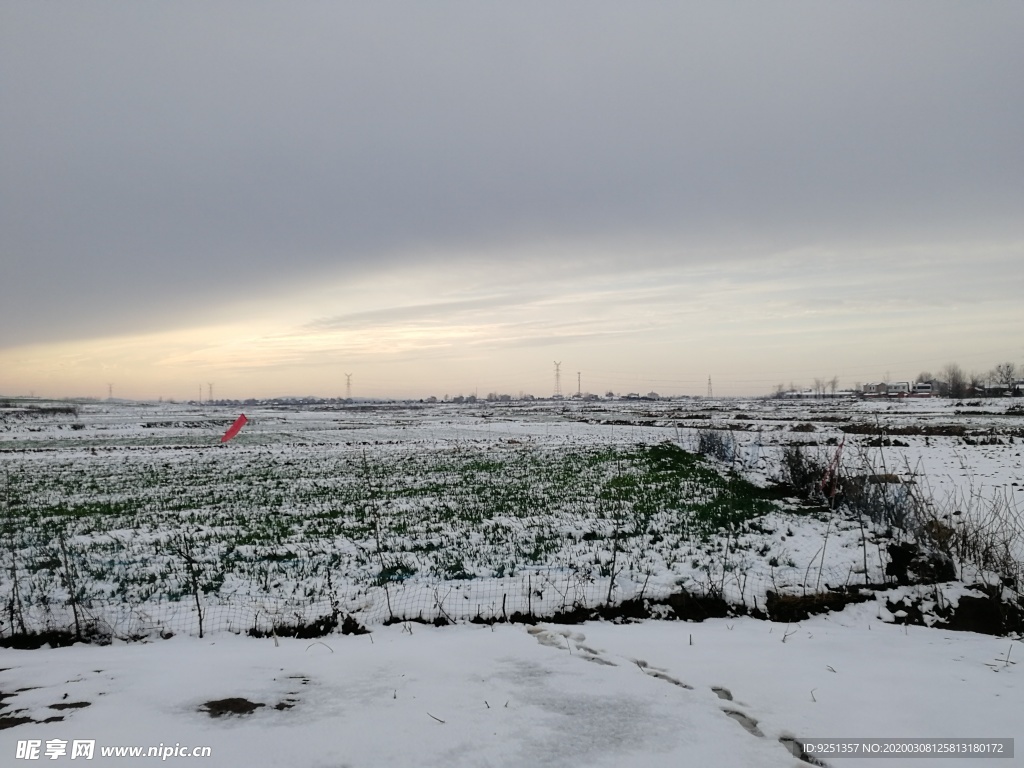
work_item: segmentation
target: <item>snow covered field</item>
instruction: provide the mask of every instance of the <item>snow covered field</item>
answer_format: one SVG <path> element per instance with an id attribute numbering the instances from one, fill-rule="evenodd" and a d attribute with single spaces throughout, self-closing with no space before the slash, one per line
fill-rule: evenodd
<path id="1" fill-rule="evenodd" d="M 913 482 L 934 500 L 937 518 L 953 526 L 1001 501 L 1016 525 L 1024 492 L 1020 454 L 1024 417 L 1008 399 L 979 407 L 938 400 L 859 402 L 693 401 L 663 402 L 407 405 L 318 408 L 257 407 L 237 440 L 221 446 L 217 439 L 238 411 L 212 406 L 121 404 L 8 408 L 0 430 L 7 526 L 2 554 L 6 570 L 20 577 L 0 582 L 0 596 L 17 597 L 27 629 L 70 624 L 67 581 L 120 635 L 199 631 L 268 629 L 296 613 L 303 624 L 340 609 L 367 624 L 397 618 L 489 619 L 524 612 L 543 616 L 601 602 L 667 595 L 681 586 L 761 609 L 767 593 L 885 581 L 886 544 L 855 521 L 758 489 L 782 478 L 782 452 L 796 443 L 824 466 L 837 459 L 851 475 L 867 470 Z M 678 449 L 696 450 L 702 434 L 722 435 L 731 447 L 727 465 L 693 459 Z M 15 628 L 9 612 L 0 634 Z"/>
<path id="2" fill-rule="evenodd" d="M 1024 507 L 1024 415 L 1013 401 L 691 401 L 245 408 L 250 422 L 232 444 L 217 444 L 239 408 L 169 404 L 9 402 L 0 407 L 0 446 L 4 491 L 0 637 L 36 630 L 99 624 L 114 644 L 0 652 L 0 755 L 15 757 L 19 740 L 68 740 L 95 739 L 96 745 L 208 745 L 215 766 L 530 765 L 801 765 L 780 738 L 1024 737 L 1020 640 L 886 623 L 901 619 L 883 600 L 932 595 L 955 605 L 966 585 L 893 587 L 885 596 L 821 616 L 784 623 L 742 618 L 687 622 L 545 624 L 542 617 L 634 598 L 664 599 L 680 588 L 763 612 L 768 591 L 796 595 L 886 579 L 885 533 L 764 488 L 781 477 L 782 451 L 796 442 L 824 461 L 912 480 L 953 523 L 1000 499 L 1010 511 Z M 236 636 L 308 623 L 330 614 L 356 617 L 371 633 L 306 639 Z M 728 438 L 729 462 L 688 458 L 709 432 Z M 517 611 L 541 616 L 541 624 L 468 625 L 474 617 L 500 620 Z M 231 699 L 263 705 L 213 718 L 208 703 Z M 979 759 L 915 759 L 913 765 L 976 765 Z M 442 629 L 393 619 L 454 620 Z M 860 758 L 824 758 L 830 766 L 871 764 Z M 95 753 L 98 765 L 134 761 Z M 152 642 L 123 643 L 124 636 L 147 636 Z"/>
<path id="3" fill-rule="evenodd" d="M 102 746 L 209 746 L 209 759 L 170 757 L 167 762 L 246 768 L 250 766 L 645 766 L 801 766 L 780 738 L 1014 738 L 1021 749 L 1024 692 L 1021 642 L 980 635 L 883 624 L 861 607 L 842 612 L 788 626 L 750 619 L 557 626 L 378 627 L 371 635 L 326 637 L 322 641 L 254 639 L 225 634 L 205 639 L 179 637 L 160 642 L 3 652 L 0 686 L 8 706 L 37 721 L 61 715 L 60 722 L 22 725 L 0 731 L 0 752 L 6 765 L 14 765 L 18 741 L 96 741 L 94 765 L 136 765 L 158 761 L 100 755 Z M 958 766 L 1021 764 L 1017 754 L 1008 759 L 906 759 L 894 764 Z M 210 715 L 211 703 L 229 700 L 246 714 Z M 875 759 L 825 759 L 833 766 L 870 766 Z"/>

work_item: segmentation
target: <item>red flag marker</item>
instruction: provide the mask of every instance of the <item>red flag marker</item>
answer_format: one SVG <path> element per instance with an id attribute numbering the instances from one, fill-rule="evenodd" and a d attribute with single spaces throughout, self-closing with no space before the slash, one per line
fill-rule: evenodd
<path id="1" fill-rule="evenodd" d="M 238 434 L 238 433 L 247 422 L 247 417 L 243 414 L 239 416 L 239 417 L 224 434 L 221 439 L 221 443 L 225 443 Z"/>

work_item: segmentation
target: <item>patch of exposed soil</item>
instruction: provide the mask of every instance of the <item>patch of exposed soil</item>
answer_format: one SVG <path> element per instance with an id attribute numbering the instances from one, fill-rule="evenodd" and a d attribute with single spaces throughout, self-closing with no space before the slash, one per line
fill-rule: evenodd
<path id="1" fill-rule="evenodd" d="M 252 702 L 244 698 L 238 697 L 234 697 L 218 700 L 213 700 L 206 702 L 200 710 L 215 718 L 227 715 L 248 715 L 253 713 L 257 709 L 265 706 L 265 704 Z"/>
<path id="2" fill-rule="evenodd" d="M 733 613 L 725 600 L 714 595 L 702 596 L 691 594 L 685 590 L 681 590 L 671 595 L 663 601 L 659 601 L 671 608 L 677 619 L 700 622 L 709 618 L 725 618 Z"/>
<path id="3" fill-rule="evenodd" d="M 260 638 L 273 636 L 284 637 L 294 637 L 300 639 L 313 639 L 323 637 L 334 632 L 339 626 L 340 615 L 336 613 L 322 616 L 306 623 L 286 624 L 276 625 L 272 630 L 268 631 L 253 627 L 248 630 L 248 636 Z M 340 622 L 340 630 L 342 635 L 357 634 L 366 634 L 370 631 L 358 622 L 353 616 L 346 614 Z"/>
<path id="4" fill-rule="evenodd" d="M 580 606 L 548 616 L 539 617 L 528 613 L 515 612 L 508 617 L 508 623 L 536 624 L 541 621 L 556 624 L 581 624 L 588 621 L 601 619 L 616 622 L 626 622 L 654 618 L 664 618 L 699 622 L 711 618 L 719 618 L 748 613 L 746 608 L 731 606 L 724 600 L 714 595 L 703 596 L 680 591 L 659 600 L 642 599 L 629 599 L 617 604 L 608 604 L 590 608 Z M 473 623 L 504 623 L 505 619 L 486 619 L 478 617 Z"/>
<path id="5" fill-rule="evenodd" d="M 956 570 L 954 562 L 949 556 L 937 551 L 928 551 L 917 545 L 908 542 L 891 544 L 886 548 L 890 560 L 885 569 L 886 575 L 895 578 L 898 584 L 907 585 L 915 583 L 932 584 L 956 580 Z M 942 535 L 942 530 L 936 530 L 937 535 Z"/>
<path id="6" fill-rule="evenodd" d="M 52 705 L 49 705 L 49 708 L 58 710 L 75 709 L 84 708 L 92 705 L 90 702 L 63 702 Z"/>
<path id="7" fill-rule="evenodd" d="M 848 424 L 840 427 L 841 431 L 848 434 L 854 434 L 880 436 L 884 434 L 889 436 L 896 435 L 943 436 L 962 437 L 968 432 L 964 425 L 921 425 L 887 426 L 861 422 Z"/>
<path id="8" fill-rule="evenodd" d="M 67 647 L 72 645 L 79 640 L 74 633 L 61 631 L 49 631 L 45 632 L 33 632 L 8 636 L 0 638 L 0 647 L 11 648 L 21 650 L 32 650 L 41 648 L 48 645 L 52 648 Z"/>
<path id="9" fill-rule="evenodd" d="M 874 595 L 865 595 L 855 591 L 834 591 L 804 595 L 782 595 L 770 590 L 766 593 L 766 611 L 771 620 L 779 622 L 795 622 L 805 620 L 811 616 L 833 611 L 841 611 L 846 605 L 864 602 L 874 599 Z"/>
<path id="10" fill-rule="evenodd" d="M 976 595 L 962 595 L 955 606 L 936 607 L 932 610 L 931 621 L 925 621 L 929 611 L 924 610 L 920 599 L 903 598 L 896 602 L 886 600 L 886 607 L 891 613 L 896 614 L 895 624 L 930 625 L 939 628 L 999 636 L 1024 632 L 1024 599 L 1013 602 L 1004 599 L 999 588 L 976 584 L 971 589 L 975 591 Z"/>
<path id="11" fill-rule="evenodd" d="M 0 730 L 12 728 L 24 724 L 38 722 L 28 717 L 15 717 L 9 716 L 7 717 L 0 717 Z"/>
<path id="12" fill-rule="evenodd" d="M 39 724 L 44 724 L 63 721 L 64 717 L 59 715 L 46 718 L 42 720 L 36 720 L 30 717 L 24 716 L 17 714 L 26 711 L 23 709 L 17 709 L 6 715 L 0 715 L 0 730 L 8 729 L 21 725 L 30 723 Z M 17 694 L 9 694 L 0 692 L 0 708 L 11 706 L 1 700 L 8 698 L 12 698 Z M 89 706 L 89 703 L 84 703 L 71 704 L 62 706 L 58 705 L 51 707 L 57 709 L 76 707 Z M 25 688 L 20 691 L 33 690 L 36 688 Z"/>
<path id="13" fill-rule="evenodd" d="M 79 642 L 106 645 L 110 643 L 111 639 L 110 635 L 95 624 L 86 624 L 82 628 L 80 633 L 62 630 L 49 630 L 38 632 L 17 633 L 0 638 L 0 647 L 22 650 L 32 650 L 41 648 L 48 645 L 52 648 L 67 647 Z"/>

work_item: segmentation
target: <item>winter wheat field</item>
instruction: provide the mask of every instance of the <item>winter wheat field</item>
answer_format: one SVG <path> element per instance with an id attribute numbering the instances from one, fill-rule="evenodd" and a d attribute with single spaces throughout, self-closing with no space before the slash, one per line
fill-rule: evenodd
<path id="1" fill-rule="evenodd" d="M 0 765 L 86 761 L 96 765 L 186 763 L 220 766 L 861 766 L 880 758 L 911 765 L 1017 765 L 1024 745 L 1024 604 L 1021 599 L 1024 546 L 1024 411 L 1019 400 L 697 400 L 447 404 L 193 405 L 10 400 L 0 403 L 0 602 Z M 218 440 L 242 409 L 250 421 L 232 442 Z"/>

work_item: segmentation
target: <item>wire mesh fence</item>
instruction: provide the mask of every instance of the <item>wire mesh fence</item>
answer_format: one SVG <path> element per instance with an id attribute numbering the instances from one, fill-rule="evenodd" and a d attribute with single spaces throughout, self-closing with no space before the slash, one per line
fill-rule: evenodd
<path id="1" fill-rule="evenodd" d="M 846 568 L 803 569 L 778 567 L 767 572 L 733 572 L 693 574 L 685 577 L 655 578 L 649 573 L 621 572 L 613 578 L 595 578 L 573 569 L 552 567 L 525 570 L 513 576 L 456 580 L 413 579 L 380 585 L 347 585 L 329 594 L 306 599 L 275 594 L 211 595 L 133 604 L 121 601 L 93 599 L 84 603 L 21 606 L 16 616 L 9 608 L 0 620 L 0 638 L 52 633 L 99 638 L 140 639 L 181 635 L 202 636 L 219 633 L 312 637 L 402 621 L 442 623 L 589 619 L 595 609 L 612 616 L 626 604 L 655 606 L 683 593 L 701 599 L 713 599 L 739 613 L 764 611 L 769 591 L 782 595 L 806 595 L 853 584 L 865 577 Z M 663 615 L 651 609 L 647 615 Z"/>

